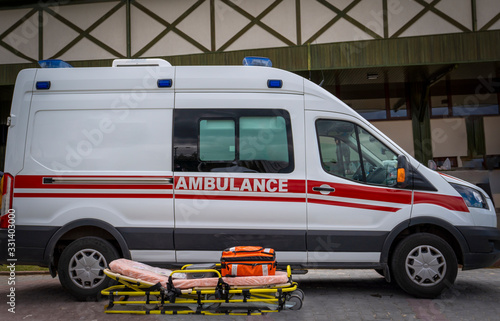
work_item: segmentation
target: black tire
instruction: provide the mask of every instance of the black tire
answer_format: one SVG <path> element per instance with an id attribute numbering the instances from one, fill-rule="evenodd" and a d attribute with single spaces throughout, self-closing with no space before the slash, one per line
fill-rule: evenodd
<path id="1" fill-rule="evenodd" d="M 61 285 L 72 295 L 79 301 L 97 301 L 101 296 L 100 291 L 112 285 L 114 281 L 106 276 L 103 272 L 110 262 L 120 257 L 117 251 L 107 240 L 96 237 L 83 237 L 72 242 L 64 249 L 61 255 L 58 266 L 58 274 Z"/>
<path id="2" fill-rule="evenodd" d="M 392 256 L 391 263 L 391 273 L 398 285 L 406 292 L 420 298 L 434 298 L 441 294 L 443 290 L 452 286 L 456 278 L 458 271 L 458 265 L 456 256 L 453 250 L 449 244 L 441 238 L 435 235 L 427 233 L 418 233 L 409 236 L 401 241 L 397 246 Z"/>

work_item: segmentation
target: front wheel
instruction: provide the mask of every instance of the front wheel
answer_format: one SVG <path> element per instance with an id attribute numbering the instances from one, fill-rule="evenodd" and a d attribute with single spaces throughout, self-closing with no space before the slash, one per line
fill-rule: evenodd
<path id="1" fill-rule="evenodd" d="M 426 298 L 434 298 L 440 294 L 445 289 L 453 284 L 456 278 L 458 270 L 458 265 L 456 256 L 453 250 L 449 244 L 441 238 L 435 235 L 427 233 L 418 233 L 409 236 L 401 241 L 397 246 L 392 256 L 391 265 L 393 275 L 396 282 L 404 291 L 417 297 Z"/>
<path id="2" fill-rule="evenodd" d="M 86 301 L 99 299 L 101 290 L 102 290 L 112 285 L 113 280 L 107 278 L 103 271 L 111 261 L 120 257 L 115 248 L 106 240 L 96 237 L 84 237 L 74 241 L 65 248 L 62 253 L 59 261 L 58 268 L 59 279 L 62 286 L 72 294 L 78 301 Z"/>

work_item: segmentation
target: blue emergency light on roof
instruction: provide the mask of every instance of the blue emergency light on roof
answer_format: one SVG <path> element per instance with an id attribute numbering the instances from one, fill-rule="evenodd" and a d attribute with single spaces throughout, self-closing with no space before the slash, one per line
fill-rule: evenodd
<path id="1" fill-rule="evenodd" d="M 172 87 L 172 79 L 159 79 L 157 82 L 158 89 L 159 88 L 168 88 Z"/>
<path id="2" fill-rule="evenodd" d="M 245 57 L 243 60 L 243 65 L 246 66 L 257 66 L 272 67 L 272 62 L 269 58 L 261 57 Z"/>
<path id="3" fill-rule="evenodd" d="M 74 68 L 70 64 L 62 60 L 58 59 L 49 59 L 47 60 L 42 60 L 38 61 L 39 64 L 41 68 Z"/>
<path id="4" fill-rule="evenodd" d="M 50 81 L 37 81 L 36 84 L 36 89 L 39 90 L 45 90 L 50 89 L 50 85 L 51 85 Z"/>
<path id="5" fill-rule="evenodd" d="M 282 80 L 276 79 L 269 79 L 267 83 L 269 89 L 270 88 L 282 88 L 283 84 Z"/>

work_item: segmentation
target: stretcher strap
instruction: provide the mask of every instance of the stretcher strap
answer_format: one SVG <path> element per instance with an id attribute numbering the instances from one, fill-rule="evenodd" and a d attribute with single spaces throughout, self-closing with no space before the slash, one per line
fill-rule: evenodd
<path id="1" fill-rule="evenodd" d="M 215 291 L 216 294 L 216 298 L 219 299 L 224 298 L 226 303 L 230 302 L 229 301 L 229 296 L 230 288 L 229 284 L 228 284 L 221 279 L 223 278 L 219 278 L 218 281 Z"/>
<path id="2" fill-rule="evenodd" d="M 165 292 L 163 288 L 160 289 L 161 305 L 164 305 L 165 303 Z"/>
<path id="3" fill-rule="evenodd" d="M 157 291 L 162 289 L 162 286 L 160 282 L 157 283 L 149 288 L 150 291 Z"/>
<path id="4" fill-rule="evenodd" d="M 170 303 L 175 303 L 176 297 L 182 294 L 182 292 L 181 290 L 174 287 L 173 283 L 172 276 L 169 276 L 168 282 L 167 285 L 167 295 Z"/>
<path id="5" fill-rule="evenodd" d="M 283 310 L 284 306 L 285 300 L 283 300 L 284 298 L 282 288 L 278 288 L 278 311 L 279 311 Z"/>
<path id="6" fill-rule="evenodd" d="M 201 291 L 198 291 L 197 294 L 197 302 L 198 306 L 197 307 L 197 311 L 202 308 L 201 297 Z"/>
<path id="7" fill-rule="evenodd" d="M 242 292 L 243 298 L 243 302 L 246 303 L 248 298 L 250 297 L 250 291 L 247 289 L 243 289 Z"/>
<path id="8" fill-rule="evenodd" d="M 108 308 L 112 308 L 114 305 L 114 294 L 111 292 L 108 296 L 109 299 Z"/>

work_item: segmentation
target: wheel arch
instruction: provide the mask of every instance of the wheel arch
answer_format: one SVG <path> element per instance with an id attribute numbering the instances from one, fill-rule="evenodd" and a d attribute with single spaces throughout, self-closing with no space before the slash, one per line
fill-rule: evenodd
<path id="1" fill-rule="evenodd" d="M 443 220 L 433 217 L 428 217 L 424 216 L 403 221 L 399 224 L 390 232 L 385 241 L 382 250 L 380 262 L 385 265 L 389 263 L 393 251 L 402 239 L 410 235 L 421 232 L 433 234 L 442 238 L 451 246 L 455 253 L 459 264 L 463 264 L 465 253 L 469 252 L 469 248 L 465 239 L 458 229 L 451 224 Z"/>
<path id="2" fill-rule="evenodd" d="M 124 238 L 116 228 L 108 223 L 100 220 L 92 219 L 80 219 L 67 224 L 61 227 L 51 238 L 46 248 L 44 255 L 44 261 L 49 263 L 49 268 L 53 277 L 57 268 L 58 260 L 63 249 L 73 241 L 81 237 L 90 236 L 100 237 L 110 242 L 122 257 L 129 259 L 131 258 L 127 244 Z"/>

